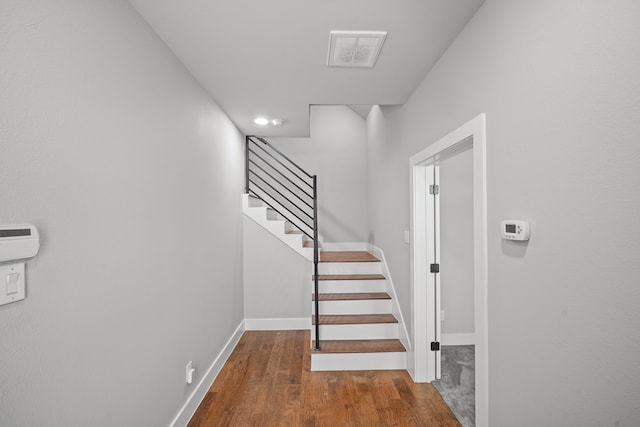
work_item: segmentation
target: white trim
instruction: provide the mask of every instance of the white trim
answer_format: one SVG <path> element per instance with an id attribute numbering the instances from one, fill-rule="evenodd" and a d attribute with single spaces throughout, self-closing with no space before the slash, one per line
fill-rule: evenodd
<path id="1" fill-rule="evenodd" d="M 440 258 L 441 249 L 440 240 L 440 199 L 439 192 L 436 191 L 435 197 L 428 197 L 433 203 L 434 230 L 438 230 L 438 232 L 432 234 L 435 251 L 434 256 L 434 263 L 439 265 L 441 263 Z M 440 314 L 442 309 L 441 304 L 441 274 L 430 274 L 434 281 L 435 307 L 434 319 L 435 323 L 435 342 L 441 342 L 441 318 Z M 441 351 L 434 352 L 435 358 L 435 379 L 441 379 Z M 433 183 L 438 189 L 440 184 L 439 175 L 439 165 L 433 165 L 434 175 Z M 432 241 L 428 241 L 429 247 Z"/>
<path id="2" fill-rule="evenodd" d="M 245 330 L 249 331 L 252 330 L 256 331 L 263 330 L 298 330 L 311 329 L 311 317 L 306 317 L 302 318 L 273 318 L 251 319 L 245 319 Z"/>
<path id="3" fill-rule="evenodd" d="M 406 356 L 405 352 L 390 352 L 368 353 L 325 353 L 320 352 L 312 354 L 311 360 L 311 371 L 352 371 L 375 370 L 399 370 L 406 369 Z"/>
<path id="4" fill-rule="evenodd" d="M 170 424 L 170 427 L 187 426 L 201 402 L 204 398 L 229 357 L 239 341 L 245 329 L 245 321 L 243 320 L 236 329 L 221 351 L 210 366 L 205 374 L 197 385 L 176 416 Z"/>
<path id="5" fill-rule="evenodd" d="M 456 333 L 444 334 L 444 332 L 441 336 L 441 345 L 446 346 L 475 345 L 475 333 Z"/>
<path id="6" fill-rule="evenodd" d="M 425 313 L 423 305 L 426 300 L 426 265 L 425 194 L 427 194 L 425 179 L 426 164 L 435 164 L 440 158 L 464 147 L 472 146 L 473 154 L 474 230 L 474 272 L 475 344 L 476 426 L 481 427 L 488 427 L 488 336 L 487 303 L 488 282 L 487 269 L 487 212 L 486 189 L 486 114 L 481 114 L 410 158 L 409 162 L 410 176 L 410 225 L 411 233 L 410 246 L 411 254 L 410 261 L 411 283 L 413 350 L 408 355 L 409 365 L 408 370 L 415 382 L 422 382 L 434 380 L 428 371 L 426 362 L 434 357 L 427 349 L 427 340 L 426 319 L 430 314 Z M 426 309 L 433 311 L 433 306 Z"/>
<path id="7" fill-rule="evenodd" d="M 368 243 L 367 250 L 379 259 L 380 259 L 382 266 L 382 274 L 386 277 L 387 290 L 392 299 L 392 314 L 396 317 L 399 322 L 398 334 L 398 338 L 406 348 L 409 354 L 411 347 L 411 342 L 405 321 L 401 309 L 393 281 L 383 250 L 378 247 Z"/>

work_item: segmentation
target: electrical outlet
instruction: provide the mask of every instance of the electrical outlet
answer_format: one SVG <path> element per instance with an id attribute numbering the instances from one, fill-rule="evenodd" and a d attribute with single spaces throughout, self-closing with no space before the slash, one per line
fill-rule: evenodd
<path id="1" fill-rule="evenodd" d="M 186 383 L 188 384 L 192 384 L 193 380 L 193 376 L 195 369 L 194 367 L 193 369 L 193 362 L 191 361 L 190 360 L 186 366 Z"/>

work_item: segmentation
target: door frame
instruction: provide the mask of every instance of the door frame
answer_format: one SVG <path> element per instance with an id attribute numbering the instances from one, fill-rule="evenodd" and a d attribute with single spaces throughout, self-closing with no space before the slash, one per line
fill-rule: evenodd
<path id="1" fill-rule="evenodd" d="M 476 426 L 481 427 L 488 427 L 488 331 L 487 308 L 487 281 L 488 283 L 486 168 L 486 115 L 483 113 L 463 125 L 411 157 L 409 161 L 410 171 L 410 222 L 411 236 L 410 253 L 411 295 L 412 307 L 411 320 L 412 332 L 411 340 L 412 348 L 408 355 L 408 370 L 415 382 L 432 382 L 435 378 L 435 355 L 428 347 L 428 334 L 427 321 L 435 318 L 435 306 L 427 303 L 427 250 L 426 215 L 428 190 L 426 182 L 426 165 L 435 163 L 441 158 L 471 147 L 473 156 L 474 290 L 474 318 Z"/>

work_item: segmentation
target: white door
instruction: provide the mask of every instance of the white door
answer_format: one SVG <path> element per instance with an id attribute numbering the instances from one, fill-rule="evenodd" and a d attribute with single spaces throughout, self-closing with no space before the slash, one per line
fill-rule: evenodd
<path id="1" fill-rule="evenodd" d="M 488 382 L 487 247 L 486 176 L 486 116 L 482 114 L 410 157 L 411 179 L 411 256 L 412 310 L 411 314 L 412 348 L 408 356 L 409 373 L 416 382 L 429 382 L 440 376 L 439 366 L 440 352 L 431 350 L 431 342 L 440 342 L 439 294 L 441 273 L 430 273 L 430 264 L 439 264 L 439 221 L 438 196 L 429 194 L 428 182 L 437 179 L 436 165 L 441 157 L 454 151 L 472 147 L 473 167 L 473 200 L 474 330 L 476 377 L 476 426 L 488 427 Z M 447 264 L 439 270 L 447 272 Z M 429 224 L 430 233 L 426 231 Z"/>
<path id="2" fill-rule="evenodd" d="M 426 186 L 427 191 L 426 198 L 426 223 L 425 227 L 427 244 L 426 251 L 427 278 L 426 282 L 427 332 L 427 371 L 432 379 L 441 379 L 441 315 L 440 244 L 440 229 L 439 166 L 432 164 L 426 167 Z"/>

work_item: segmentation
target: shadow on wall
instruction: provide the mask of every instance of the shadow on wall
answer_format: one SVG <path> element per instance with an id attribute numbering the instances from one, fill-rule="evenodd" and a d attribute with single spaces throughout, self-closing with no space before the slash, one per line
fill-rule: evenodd
<path id="1" fill-rule="evenodd" d="M 331 212 L 321 207 L 318 208 L 319 216 L 319 233 L 328 242 L 359 242 L 363 241 L 364 236 L 360 235 L 357 231 L 347 225 Z M 341 236 L 347 236 L 337 240 L 336 239 L 333 232 L 329 234 L 322 231 L 330 228 L 335 231 L 339 231 Z"/>
<path id="2" fill-rule="evenodd" d="M 526 254 L 528 247 L 528 241 L 514 241 L 506 240 L 502 239 L 501 246 L 502 252 L 503 254 L 512 258 L 524 258 Z"/>

